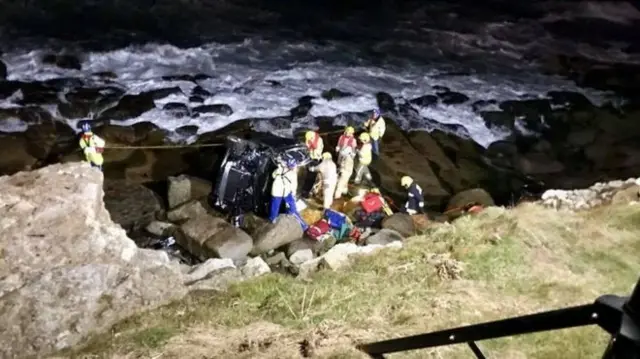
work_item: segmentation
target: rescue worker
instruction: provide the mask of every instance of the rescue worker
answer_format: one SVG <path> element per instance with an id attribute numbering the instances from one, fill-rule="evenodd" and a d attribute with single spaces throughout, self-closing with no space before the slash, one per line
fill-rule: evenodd
<path id="1" fill-rule="evenodd" d="M 424 199 L 421 188 L 411 177 L 407 176 L 403 176 L 401 179 L 401 185 L 408 190 L 408 199 L 404 207 L 405 212 L 411 215 L 423 212 L 424 203 Z"/>
<path id="2" fill-rule="evenodd" d="M 79 145 L 83 152 L 85 156 L 86 161 L 88 161 L 92 166 L 97 168 L 102 171 L 102 167 L 104 160 L 102 153 L 103 153 L 105 145 L 105 141 L 101 138 L 93 133 L 90 124 L 86 122 L 84 122 L 81 127 L 83 133 L 80 138 Z"/>
<path id="3" fill-rule="evenodd" d="M 323 208 L 326 209 L 330 208 L 333 203 L 333 198 L 336 188 L 338 178 L 336 165 L 332 159 L 332 155 L 328 152 L 324 152 L 322 155 L 323 160 L 317 168 L 316 170 L 319 171 L 322 176 L 322 188 L 323 204 Z"/>
<path id="4" fill-rule="evenodd" d="M 282 201 L 283 199 L 287 206 L 287 213 L 295 216 L 298 220 L 305 231 L 307 230 L 308 226 L 301 217 L 297 210 L 294 189 L 293 187 L 297 182 L 295 169 L 297 164 L 294 158 L 288 158 L 285 163 L 281 163 L 272 174 L 274 180 L 272 185 L 269 220 L 274 223 L 279 214 Z"/>
<path id="5" fill-rule="evenodd" d="M 322 159 L 322 155 L 324 147 L 323 141 L 321 137 L 317 132 L 313 131 L 307 131 L 305 134 L 305 143 L 309 151 L 311 159 L 318 161 Z"/>
<path id="6" fill-rule="evenodd" d="M 371 163 L 372 159 L 372 146 L 370 142 L 370 135 L 365 132 L 360 135 L 359 137 L 362 144 L 358 152 L 358 165 L 356 171 L 356 176 L 354 180 L 354 184 L 360 184 L 363 177 L 369 181 L 373 180 L 372 179 L 371 174 L 368 167 Z"/>
<path id="7" fill-rule="evenodd" d="M 380 142 L 386 130 L 386 124 L 384 118 L 380 114 L 379 109 L 374 109 L 373 114 L 365 123 L 365 128 L 368 132 L 371 138 L 372 149 L 374 154 L 379 157 L 380 146 Z"/>
<path id="8" fill-rule="evenodd" d="M 311 158 L 310 167 L 318 166 L 322 159 L 322 155 L 324 147 L 322 139 L 318 133 L 314 131 L 307 131 L 305 134 L 305 142 Z M 317 180 L 317 172 L 308 170 L 303 180 L 301 195 L 302 199 L 309 199 L 313 190 L 315 184 Z"/>
<path id="9" fill-rule="evenodd" d="M 337 199 L 348 193 L 348 186 L 349 180 L 353 174 L 354 166 L 354 162 L 355 150 L 348 146 L 343 148 L 339 155 L 339 176 L 337 184 L 334 198 Z"/>
<path id="10" fill-rule="evenodd" d="M 338 143 L 336 147 L 336 152 L 338 155 L 338 163 L 342 162 L 341 161 L 341 157 L 343 150 L 347 148 L 351 148 L 354 155 L 357 149 L 357 142 L 354 136 L 355 131 L 354 127 L 348 126 L 345 129 L 344 134 L 339 137 Z"/>

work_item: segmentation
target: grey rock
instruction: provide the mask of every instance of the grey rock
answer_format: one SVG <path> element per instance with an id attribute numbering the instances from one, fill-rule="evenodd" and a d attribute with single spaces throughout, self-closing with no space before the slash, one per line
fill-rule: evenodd
<path id="1" fill-rule="evenodd" d="M 241 269 L 242 274 L 248 277 L 254 277 L 263 275 L 271 272 L 269 265 L 260 257 L 255 257 L 249 259 L 245 265 Z"/>
<path id="2" fill-rule="evenodd" d="M 167 236 L 171 236 L 177 228 L 174 224 L 166 222 L 158 221 L 154 221 L 147 225 L 145 229 L 148 233 L 158 236 L 162 237 Z"/>
<path id="3" fill-rule="evenodd" d="M 2 251 L 2 263 L 0 269 L 0 357 L 9 358 L 29 356 L 44 357 L 54 351 L 74 346 L 90 333 L 101 333 L 117 322 L 139 311 L 155 307 L 184 296 L 188 290 L 182 285 L 182 274 L 179 266 L 172 263 L 165 253 L 137 248 L 119 225 L 113 223 L 103 203 L 103 174 L 85 163 L 67 163 L 45 167 L 36 171 L 0 177 L 0 247 Z"/>
<path id="4" fill-rule="evenodd" d="M 410 237 L 416 233 L 416 229 L 415 224 L 412 217 L 408 214 L 402 213 L 396 213 L 384 219 L 382 223 L 382 227 L 388 229 L 393 230 L 397 232 L 401 235 L 405 237 Z"/>
<path id="5" fill-rule="evenodd" d="M 396 231 L 389 229 L 382 229 L 375 234 L 371 236 L 366 239 L 366 245 L 386 245 L 392 242 L 397 241 L 403 241 L 404 239 L 401 234 Z"/>
<path id="6" fill-rule="evenodd" d="M 290 256 L 289 259 L 292 264 L 297 265 L 310 261 L 314 259 L 314 254 L 312 250 L 310 249 L 303 249 L 297 251 Z"/>
<path id="7" fill-rule="evenodd" d="M 180 233 L 176 238 L 180 245 L 194 255 L 203 260 L 216 257 L 221 258 L 241 259 L 246 257 L 253 247 L 253 240 L 249 235 L 240 229 L 234 227 L 229 223 L 221 219 L 208 214 L 203 214 L 192 218 L 182 225 Z"/>
<path id="8" fill-rule="evenodd" d="M 303 237 L 303 232 L 300 224 L 295 217 L 288 215 L 281 215 L 277 218 L 275 223 L 269 223 L 258 229 L 251 254 L 255 256 L 260 255 L 269 251 L 280 247 Z"/>
<path id="9" fill-rule="evenodd" d="M 212 183 L 206 180 L 194 177 L 183 175 L 176 177 L 168 177 L 168 206 L 170 210 L 177 207 L 192 200 L 197 200 L 208 196 L 212 188 Z"/>

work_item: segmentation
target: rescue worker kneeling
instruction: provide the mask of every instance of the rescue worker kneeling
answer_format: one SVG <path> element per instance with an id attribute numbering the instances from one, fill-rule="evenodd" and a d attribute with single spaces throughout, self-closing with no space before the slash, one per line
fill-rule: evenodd
<path id="1" fill-rule="evenodd" d="M 362 133 L 359 137 L 362 143 L 361 147 L 358 152 L 358 166 L 356 170 L 356 176 L 354 180 L 354 184 L 360 184 L 363 177 L 371 182 L 372 178 L 370 171 L 368 167 L 372 161 L 372 149 L 370 141 L 370 137 L 368 133 Z"/>
<path id="2" fill-rule="evenodd" d="M 405 176 L 401 178 L 401 185 L 408 190 L 408 199 L 404 207 L 405 212 L 411 215 L 423 212 L 424 203 L 424 199 L 421 187 L 409 176 Z"/>
<path id="3" fill-rule="evenodd" d="M 287 213 L 295 216 L 298 220 L 305 231 L 307 230 L 308 226 L 297 211 L 295 195 L 294 191 L 297 182 L 296 178 L 297 174 L 295 170 L 297 164 L 295 160 L 291 158 L 286 160 L 285 164 L 279 164 L 277 169 L 272 174 L 273 179 L 274 179 L 271 192 L 272 198 L 271 197 L 269 220 L 274 223 L 279 214 L 282 201 L 284 200 L 287 206 Z"/>
<path id="4" fill-rule="evenodd" d="M 335 191 L 338 178 L 337 177 L 337 170 L 336 165 L 332 159 L 332 155 L 328 152 L 322 153 L 323 160 L 317 168 L 313 169 L 319 171 L 322 177 L 322 186 L 323 204 L 323 208 L 326 209 L 330 208 L 333 202 L 333 198 Z"/>
<path id="5" fill-rule="evenodd" d="M 86 161 L 90 163 L 92 167 L 96 167 L 102 171 L 102 167 L 104 160 L 102 153 L 104 150 L 105 145 L 105 141 L 97 135 L 93 134 L 91 128 L 90 123 L 83 123 L 81 128 L 83 133 L 80 139 L 79 144 L 85 156 Z"/>

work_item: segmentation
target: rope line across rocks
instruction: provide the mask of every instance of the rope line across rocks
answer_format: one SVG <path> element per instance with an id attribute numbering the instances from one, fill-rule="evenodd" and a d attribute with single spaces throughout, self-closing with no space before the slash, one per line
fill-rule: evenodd
<path id="1" fill-rule="evenodd" d="M 187 148 L 195 148 L 210 147 L 214 147 L 223 146 L 225 143 L 210 143 L 206 144 L 198 144 L 170 145 L 166 145 L 144 146 L 105 146 L 105 149 L 164 149 Z"/>
<path id="2" fill-rule="evenodd" d="M 164 145 L 142 146 L 108 146 L 110 145 L 105 146 L 105 149 L 165 149 L 188 148 L 198 148 L 215 147 L 224 146 L 224 143 L 207 143 L 205 144 L 192 144 L 170 145 Z M 319 133 L 319 135 L 333 134 L 343 132 L 343 130 L 336 130 L 334 131 L 330 131 Z M 233 132 L 238 132 L 237 130 Z"/>

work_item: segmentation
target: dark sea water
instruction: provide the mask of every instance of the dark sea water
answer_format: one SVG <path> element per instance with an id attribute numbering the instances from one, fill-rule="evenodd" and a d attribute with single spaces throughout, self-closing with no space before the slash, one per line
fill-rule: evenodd
<path id="1" fill-rule="evenodd" d="M 277 129 L 267 120 L 258 129 L 287 135 L 297 128 L 308 126 L 318 116 L 336 116 L 343 113 L 368 111 L 376 107 L 376 92 L 390 93 L 398 104 L 409 103 L 415 110 L 412 115 L 397 118 L 405 129 L 432 129 L 441 124 L 455 124 L 461 134 L 485 146 L 510 134 L 508 129 L 487 126 L 479 112 L 497 109 L 501 101 L 546 97 L 549 91 L 568 91 L 582 93 L 595 104 L 624 102 L 620 95 L 606 89 L 583 88 L 548 65 L 559 56 L 578 57 L 605 63 L 640 64 L 640 10 L 630 3 L 572 2 L 535 2 L 522 4 L 506 1 L 465 1 L 347 2 L 342 4 L 317 1 L 88 1 L 29 1 L 5 2 L 0 33 L 1 60 L 7 65 L 8 79 L 24 82 L 73 78 L 60 88 L 59 101 L 42 104 L 42 108 L 74 126 L 81 120 L 96 118 L 97 113 L 75 118 L 61 114 L 58 106 L 66 101 L 65 94 L 77 87 L 115 87 L 131 95 L 156 89 L 177 87 L 181 90 L 155 100 L 156 108 L 116 123 L 126 125 L 147 120 L 170 131 L 189 125 L 198 127 L 198 133 L 214 130 L 241 119 L 287 116 L 302 96 L 313 96 L 311 111 L 295 118 L 292 125 Z M 229 104 L 232 114 L 203 113 L 195 118 L 162 109 L 168 103 L 184 103 L 188 108 L 211 104 Z M 63 68 L 42 62 L 47 54 L 71 53 L 80 64 Z M 0 132 L 23 132 L 29 125 L 19 118 L 0 118 Z M 23 94 L 19 91 L 0 98 L 0 108 L 20 107 Z M 320 95 L 333 87 L 349 95 L 328 100 Z M 410 101 L 422 96 L 440 94 L 439 102 Z M 175 132 L 175 138 L 186 137 Z"/>

